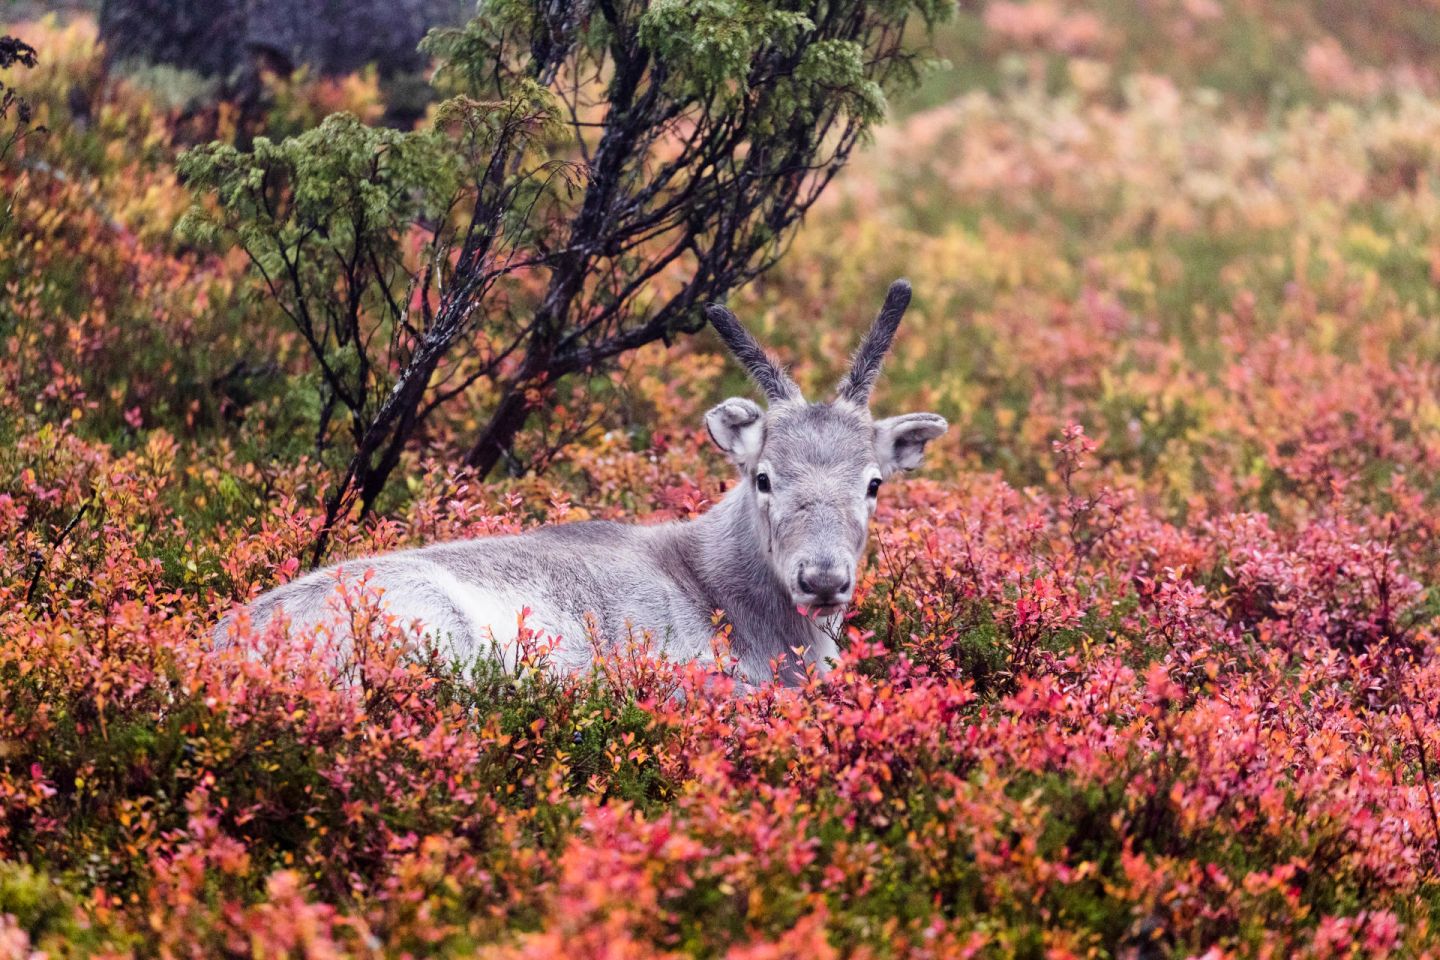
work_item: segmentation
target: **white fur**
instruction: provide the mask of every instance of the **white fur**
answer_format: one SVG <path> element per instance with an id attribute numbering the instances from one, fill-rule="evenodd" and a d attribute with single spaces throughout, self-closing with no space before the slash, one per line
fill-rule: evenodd
<path id="1" fill-rule="evenodd" d="M 451 630 L 451 652 L 454 657 L 468 662 L 480 654 L 494 652 L 508 669 L 514 669 L 519 659 L 519 618 L 526 604 L 516 596 L 505 591 L 463 583 L 444 568 L 435 564 L 429 564 L 433 584 L 445 594 L 464 617 L 464 623 Z"/>

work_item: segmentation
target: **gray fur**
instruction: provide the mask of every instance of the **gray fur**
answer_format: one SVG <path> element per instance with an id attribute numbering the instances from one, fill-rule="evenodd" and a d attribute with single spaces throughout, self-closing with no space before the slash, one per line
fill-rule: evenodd
<path id="1" fill-rule="evenodd" d="M 711 510 L 695 520 L 643 526 L 609 522 L 589 522 L 545 527 L 526 534 L 447 543 L 335 565 L 302 577 L 259 598 L 250 607 L 251 623 L 262 625 L 281 610 L 295 628 L 326 625 L 344 637 L 346 618 L 335 602 L 338 582 L 353 584 L 365 573 L 393 615 L 450 645 L 453 656 L 467 662 L 488 654 L 513 661 L 516 617 L 522 605 L 532 611 L 526 626 L 557 640 L 550 661 L 562 669 L 585 669 L 598 649 L 645 637 L 672 660 L 710 660 L 717 614 L 732 627 L 730 651 L 746 681 L 796 683 L 809 663 L 823 673 L 838 650 L 834 637 L 853 590 L 876 502 L 871 482 L 919 464 L 925 443 L 945 432 L 945 420 L 933 414 L 911 414 L 875 422 L 866 406 L 842 398 L 830 403 L 806 403 L 797 392 L 763 410 L 747 399 L 732 397 L 705 416 L 712 438 L 736 465 L 739 481 Z"/>

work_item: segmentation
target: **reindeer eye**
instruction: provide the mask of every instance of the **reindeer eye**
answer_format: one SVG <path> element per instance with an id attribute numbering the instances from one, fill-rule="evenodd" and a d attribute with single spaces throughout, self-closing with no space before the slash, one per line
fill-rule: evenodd
<path id="1" fill-rule="evenodd" d="M 873 498 L 877 496 L 882 482 L 880 478 L 876 477 L 871 479 L 868 485 L 867 492 L 867 496 Z"/>
<path id="2" fill-rule="evenodd" d="M 756 474 L 755 481 L 756 488 L 759 493 L 768 494 L 771 492 L 771 483 L 768 474 L 762 472 Z"/>

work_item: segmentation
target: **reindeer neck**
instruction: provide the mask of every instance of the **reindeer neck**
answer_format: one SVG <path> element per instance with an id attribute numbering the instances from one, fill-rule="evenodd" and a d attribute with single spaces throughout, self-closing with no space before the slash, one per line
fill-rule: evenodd
<path id="1" fill-rule="evenodd" d="M 713 507 L 698 519 L 675 525 L 681 553 L 711 608 L 721 609 L 733 627 L 732 652 L 752 674 L 765 668 L 769 660 L 796 647 L 814 642 L 817 629 L 813 623 L 796 612 L 789 591 L 772 570 L 769 555 L 770 548 L 759 522 L 752 496 L 743 485 L 736 485 Z"/>

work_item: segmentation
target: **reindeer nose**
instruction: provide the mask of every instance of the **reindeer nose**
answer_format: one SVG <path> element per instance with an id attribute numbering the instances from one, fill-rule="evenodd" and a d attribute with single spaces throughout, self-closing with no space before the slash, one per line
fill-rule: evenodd
<path id="1" fill-rule="evenodd" d="M 828 604 L 833 602 L 840 596 L 847 593 L 851 586 L 850 577 L 836 566 L 824 565 L 807 570 L 803 565 L 797 576 L 797 584 L 803 592 L 812 596 L 821 604 Z"/>

